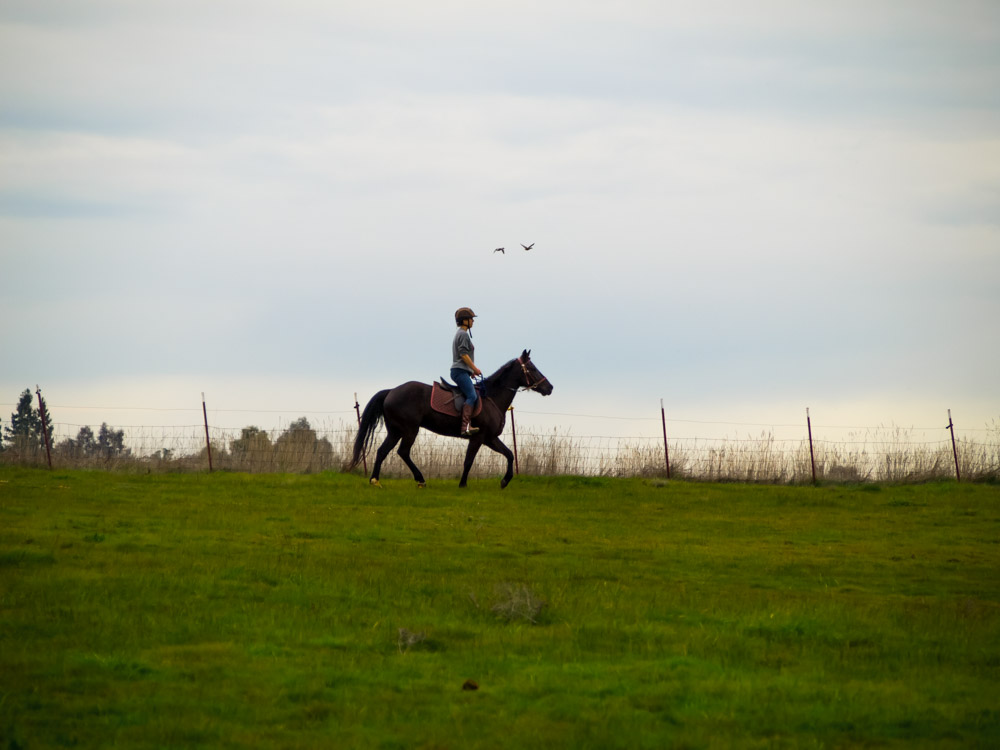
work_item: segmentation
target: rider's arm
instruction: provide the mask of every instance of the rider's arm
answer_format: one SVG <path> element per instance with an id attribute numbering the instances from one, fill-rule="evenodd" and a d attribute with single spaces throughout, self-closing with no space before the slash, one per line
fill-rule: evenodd
<path id="1" fill-rule="evenodd" d="M 468 354 L 463 354 L 459 356 L 465 364 L 472 368 L 472 369 L 477 376 L 481 376 L 482 374 L 481 370 L 477 367 L 471 358 Z"/>

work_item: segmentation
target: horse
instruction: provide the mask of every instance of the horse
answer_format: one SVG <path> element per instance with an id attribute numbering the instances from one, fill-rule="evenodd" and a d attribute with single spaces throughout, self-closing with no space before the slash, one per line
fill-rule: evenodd
<path id="1" fill-rule="evenodd" d="M 409 456 L 420 427 L 445 436 L 460 437 L 460 417 L 447 415 L 431 409 L 432 386 L 416 381 L 411 381 L 390 389 L 382 390 L 374 395 L 364 409 L 355 441 L 352 459 L 347 468 L 351 470 L 359 463 L 373 442 L 375 432 L 380 422 L 385 424 L 387 436 L 378 448 L 370 480 L 371 485 L 380 487 L 379 479 L 382 462 L 399 441 L 398 454 L 410 470 L 419 487 L 426 487 L 425 478 Z M 484 390 L 480 392 L 483 403 L 482 411 L 472 422 L 480 430 L 469 438 L 459 487 L 466 487 L 469 473 L 479 449 L 485 445 L 507 458 L 507 470 L 501 481 L 501 488 L 505 488 L 513 477 L 513 452 L 498 438 L 505 425 L 507 411 L 519 389 L 533 390 L 545 396 L 552 394 L 553 386 L 531 361 L 529 350 L 524 350 L 520 357 L 509 361 L 483 381 Z"/>

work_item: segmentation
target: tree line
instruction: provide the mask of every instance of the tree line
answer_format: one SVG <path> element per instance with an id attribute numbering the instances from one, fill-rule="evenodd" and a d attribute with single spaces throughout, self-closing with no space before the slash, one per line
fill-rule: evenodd
<path id="1" fill-rule="evenodd" d="M 16 410 L 10 416 L 9 423 L 0 425 L 0 452 L 8 451 L 15 460 L 24 457 L 35 457 L 46 449 L 44 425 L 47 427 L 53 457 L 68 459 L 133 459 L 132 450 L 125 446 L 125 430 L 112 428 L 103 422 L 96 433 L 90 426 L 81 426 L 75 438 L 65 438 L 54 445 L 52 439 L 53 419 L 43 396 L 39 393 L 37 403 L 28 388 L 18 398 Z M 240 437 L 230 440 L 228 446 L 213 444 L 212 452 L 220 466 L 239 470 L 319 471 L 332 467 L 337 461 L 334 448 L 327 439 L 318 435 L 306 418 L 302 417 L 294 422 L 274 440 L 267 431 L 255 426 L 243 427 Z M 164 448 L 145 458 L 166 462 L 184 459 L 174 456 L 170 449 Z M 196 458 L 204 458 L 204 447 Z"/>
<path id="2" fill-rule="evenodd" d="M 33 453 L 44 449 L 46 440 L 44 426 L 48 428 L 50 446 L 56 455 L 81 458 L 98 457 L 124 457 L 130 455 L 130 450 L 124 446 L 124 430 L 116 430 L 103 422 L 96 435 L 90 426 L 81 427 L 75 438 L 65 438 L 57 444 L 52 445 L 51 434 L 53 420 L 44 398 L 39 394 L 37 407 L 29 389 L 25 389 L 20 395 L 15 412 L 11 414 L 9 424 L 3 426 L 0 451 L 12 450 L 20 454 Z"/>

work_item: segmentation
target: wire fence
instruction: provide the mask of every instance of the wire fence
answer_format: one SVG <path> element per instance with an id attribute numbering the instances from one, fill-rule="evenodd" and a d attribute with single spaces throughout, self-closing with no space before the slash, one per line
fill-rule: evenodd
<path id="1" fill-rule="evenodd" d="M 663 419 L 663 435 L 650 434 L 654 418 L 535 412 L 511 411 L 501 439 L 515 450 L 518 474 L 672 478 L 703 481 L 727 481 L 792 484 L 816 480 L 836 482 L 913 482 L 960 476 L 963 481 L 997 481 L 1000 477 L 1000 422 L 958 434 L 956 440 L 943 428 L 843 427 L 826 428 L 840 436 L 806 435 L 806 426 Z M 0 463 L 61 467 L 148 471 L 224 471 L 306 473 L 343 470 L 350 461 L 357 429 L 354 410 L 311 412 L 313 423 L 304 417 L 273 429 L 213 426 L 207 415 L 184 425 L 114 427 L 102 430 L 103 440 L 80 438 L 86 425 L 58 422 L 51 424 L 49 448 L 37 440 L 5 441 Z M 411 456 L 427 478 L 456 478 L 461 475 L 466 450 L 460 441 L 421 431 Z M 575 435 L 563 428 L 540 426 L 538 420 L 551 417 L 613 420 L 636 427 L 634 435 Z M 501 456 L 485 448 L 478 455 L 470 476 L 481 478 L 503 475 L 507 464 Z M 383 466 L 382 477 L 410 478 L 409 470 L 394 453 Z M 212 419 L 279 413 L 249 410 L 212 411 Z M 52 410 L 95 409 L 100 407 L 52 407 Z M 369 469 L 374 455 L 365 458 Z M 376 435 L 376 447 L 385 434 Z"/>

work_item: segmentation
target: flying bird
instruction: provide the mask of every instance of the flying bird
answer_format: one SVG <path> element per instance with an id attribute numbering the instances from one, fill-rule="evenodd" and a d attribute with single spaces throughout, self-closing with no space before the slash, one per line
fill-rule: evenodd
<path id="1" fill-rule="evenodd" d="M 523 250 L 528 251 L 533 248 L 535 243 L 531 243 L 531 245 L 527 245 L 527 246 L 522 243 L 521 246 L 525 249 Z"/>
<path id="2" fill-rule="evenodd" d="M 494 253 L 499 252 L 505 254 L 505 249 L 504 247 L 501 247 L 497 248 L 493 251 Z"/>

